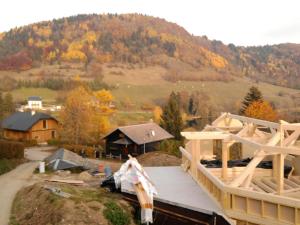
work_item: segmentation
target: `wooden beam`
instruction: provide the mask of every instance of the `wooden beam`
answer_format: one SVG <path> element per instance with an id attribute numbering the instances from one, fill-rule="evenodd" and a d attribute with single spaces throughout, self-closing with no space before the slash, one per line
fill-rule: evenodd
<path id="1" fill-rule="evenodd" d="M 277 172 L 276 173 L 276 178 L 277 190 L 277 194 L 281 195 L 284 189 L 283 186 L 284 188 L 284 156 L 283 154 L 279 154 L 275 156 L 276 158 L 276 163 L 275 168 Z M 274 168 L 274 165 L 273 166 Z"/>
<path id="2" fill-rule="evenodd" d="M 230 183 L 230 186 L 233 187 L 239 187 L 251 173 L 253 173 L 257 165 L 263 160 L 266 155 L 263 150 L 259 150 L 256 155 L 245 168 L 243 172 L 235 179 Z"/>
<path id="3" fill-rule="evenodd" d="M 254 123 L 254 124 L 263 126 L 268 127 L 275 129 L 278 129 L 280 125 L 277 123 L 261 120 L 247 117 L 238 115 L 236 115 L 228 113 L 227 116 L 227 117 L 235 119 L 248 123 Z"/>
<path id="4" fill-rule="evenodd" d="M 278 153 L 285 154 L 300 155 L 300 149 L 295 147 L 288 147 L 272 146 L 262 146 L 262 150 L 263 150 L 268 154 L 266 155 L 280 154 Z"/>
<path id="5" fill-rule="evenodd" d="M 283 146 L 286 146 L 290 144 L 291 143 L 295 142 L 299 136 L 300 134 L 300 130 L 297 130 L 295 131 L 289 136 L 283 140 Z"/>
<path id="6" fill-rule="evenodd" d="M 239 136 L 237 135 L 231 134 L 231 139 L 236 140 L 234 141 L 239 142 L 254 148 L 259 149 L 263 146 L 262 145 L 253 141 L 247 139 Z"/>
<path id="7" fill-rule="evenodd" d="M 191 161 L 192 160 L 192 156 L 187 150 L 180 146 L 179 149 L 182 154 L 183 155 L 189 160 Z"/>
<path id="8" fill-rule="evenodd" d="M 228 138 L 230 134 L 219 131 L 204 131 L 200 132 L 181 132 L 181 135 L 185 137 L 186 139 L 191 140 L 206 140 L 219 139 L 223 139 Z"/>
<path id="9" fill-rule="evenodd" d="M 292 124 L 282 124 L 282 128 L 285 130 L 299 130 L 300 128 L 300 123 L 294 123 Z"/>
<path id="10" fill-rule="evenodd" d="M 228 177 L 228 158 L 229 150 L 229 146 L 228 142 L 223 141 L 222 144 L 222 178 L 226 181 Z"/>
<path id="11" fill-rule="evenodd" d="M 227 116 L 227 113 L 222 113 L 217 119 L 212 122 L 212 126 L 217 126 L 219 122 L 224 121 L 224 120 Z"/>

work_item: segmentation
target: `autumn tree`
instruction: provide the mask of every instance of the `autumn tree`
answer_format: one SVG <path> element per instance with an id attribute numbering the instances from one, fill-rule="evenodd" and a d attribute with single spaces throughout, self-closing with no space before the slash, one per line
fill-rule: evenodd
<path id="1" fill-rule="evenodd" d="M 163 112 L 161 107 L 159 106 L 155 106 L 153 110 L 153 113 L 154 121 L 158 123 L 160 122 L 162 113 Z"/>
<path id="2" fill-rule="evenodd" d="M 94 143 L 98 141 L 103 134 L 107 132 L 110 127 L 109 122 L 109 117 L 112 112 L 109 105 L 112 100 L 112 96 L 109 91 L 104 90 L 94 93 L 86 87 L 80 86 L 69 92 L 64 105 L 64 109 L 62 110 L 60 115 L 62 126 L 61 130 L 62 134 L 61 136 L 65 138 L 67 142 L 72 143 L 79 144 Z"/>
<path id="3" fill-rule="evenodd" d="M 180 133 L 182 131 L 183 127 L 183 122 L 181 114 L 180 105 L 180 99 L 179 95 L 178 95 L 173 92 L 172 92 L 169 97 L 167 104 L 163 107 L 163 112 L 161 116 L 161 120 L 160 125 L 175 137 L 176 140 L 182 140 L 182 137 Z"/>
<path id="4" fill-rule="evenodd" d="M 245 114 L 246 116 L 254 118 L 259 119 L 270 121 L 274 121 L 278 120 L 278 115 L 276 111 L 271 105 L 269 102 L 263 100 L 260 100 L 252 102 L 247 108 L 246 107 Z"/>
<path id="5" fill-rule="evenodd" d="M 249 91 L 244 98 L 243 103 L 242 101 L 242 106 L 240 110 L 240 114 L 245 114 L 245 110 L 249 107 L 248 106 L 252 104 L 253 102 L 258 101 L 263 99 L 262 94 L 258 88 L 254 86 L 252 86 L 249 90 Z"/>

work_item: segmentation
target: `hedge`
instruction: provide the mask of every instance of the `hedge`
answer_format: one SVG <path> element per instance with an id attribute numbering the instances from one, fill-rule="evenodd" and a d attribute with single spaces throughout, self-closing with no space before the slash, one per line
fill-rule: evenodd
<path id="1" fill-rule="evenodd" d="M 0 140 L 0 159 L 23 159 L 24 157 L 24 144 L 19 142 L 10 141 L 4 140 Z"/>
<path id="2" fill-rule="evenodd" d="M 76 153 L 80 155 L 81 151 L 83 150 L 85 154 L 88 158 L 95 158 L 95 150 L 97 150 L 93 147 L 81 145 L 73 145 L 69 144 L 65 144 L 64 143 L 63 148 L 71 151 Z"/>

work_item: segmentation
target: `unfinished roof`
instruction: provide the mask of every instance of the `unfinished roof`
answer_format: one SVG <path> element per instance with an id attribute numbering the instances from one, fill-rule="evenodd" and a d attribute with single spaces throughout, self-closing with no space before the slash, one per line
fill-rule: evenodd
<path id="1" fill-rule="evenodd" d="M 27 131 L 35 124 L 39 121 L 41 120 L 50 119 L 56 120 L 55 118 L 50 115 L 43 113 L 38 112 L 34 113 L 30 112 L 16 112 L 7 118 L 3 120 L 2 124 L 2 128 L 7 129 L 19 131 Z"/>
<path id="2" fill-rule="evenodd" d="M 194 181 L 190 175 L 186 173 L 179 167 L 144 167 L 144 171 L 145 170 L 158 191 L 158 195 L 154 197 L 154 199 L 162 202 L 200 212 L 207 214 L 214 214 L 212 213 L 222 214 L 220 208 L 208 194 Z M 121 188 L 122 192 L 131 193 L 129 194 L 135 193 L 131 185 L 126 181 L 122 181 Z"/>
<path id="3" fill-rule="evenodd" d="M 30 96 L 29 98 L 28 96 L 28 101 L 40 101 L 43 99 L 41 97 L 37 96 Z"/>
<path id="4" fill-rule="evenodd" d="M 141 144 L 154 142 L 172 138 L 174 137 L 165 130 L 155 123 L 146 123 L 144 124 L 133 125 L 120 127 L 116 129 L 104 138 L 106 139 L 107 138 L 112 134 L 117 131 L 121 132 L 125 135 L 131 140 L 137 144 Z"/>

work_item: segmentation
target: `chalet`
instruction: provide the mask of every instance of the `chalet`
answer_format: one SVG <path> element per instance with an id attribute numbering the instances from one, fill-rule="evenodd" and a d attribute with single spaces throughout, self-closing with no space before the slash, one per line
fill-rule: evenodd
<path id="1" fill-rule="evenodd" d="M 32 96 L 28 97 L 28 108 L 31 109 L 42 109 L 42 101 L 41 97 L 37 96 Z"/>
<path id="2" fill-rule="evenodd" d="M 58 122 L 55 118 L 50 115 L 43 113 L 37 112 L 31 111 L 33 112 L 17 112 L 13 114 L 7 118 L 3 120 L 2 124 L 3 134 L 4 138 L 23 141 L 30 140 L 37 140 L 38 143 L 44 142 L 50 139 L 56 138 L 57 134 Z"/>
<path id="3" fill-rule="evenodd" d="M 156 150 L 160 142 L 167 139 L 173 138 L 173 136 L 156 124 L 151 122 L 151 123 L 119 127 L 103 138 L 106 140 L 106 154 L 112 156 L 119 156 L 122 158 L 127 158 L 128 154 L 135 156 L 148 152 Z"/>

